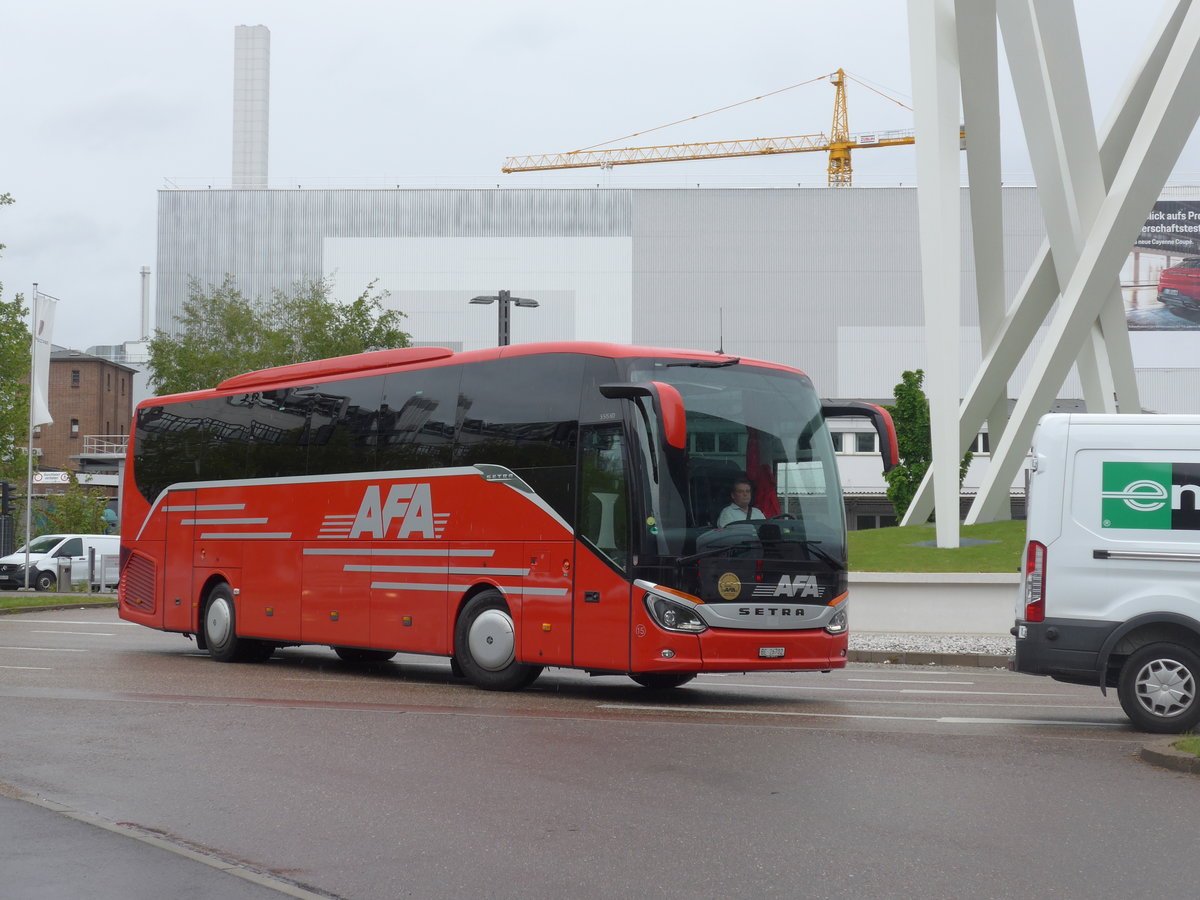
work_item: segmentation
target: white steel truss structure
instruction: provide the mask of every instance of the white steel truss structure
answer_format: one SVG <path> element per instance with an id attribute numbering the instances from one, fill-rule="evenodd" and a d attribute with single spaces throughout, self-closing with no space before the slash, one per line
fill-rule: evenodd
<path id="1" fill-rule="evenodd" d="M 958 462 L 986 419 L 992 439 L 992 463 L 965 520 L 967 524 L 1008 517 L 1009 487 L 1021 468 L 1039 417 L 1048 410 L 1073 364 L 1077 364 L 1089 412 L 1141 412 L 1119 286 L 1119 271 L 1200 115 L 1200 8 L 1179 0 L 1165 8 L 1098 139 L 1091 112 L 1074 6 L 1065 0 L 908 0 L 917 133 L 918 189 L 933 454 L 932 464 L 903 522 L 920 523 L 936 512 L 938 547 L 959 546 Z M 1012 304 L 1005 310 L 1001 268 L 1001 234 L 997 22 L 1003 38 L 1048 234 Z M 970 207 L 983 358 L 960 404 L 957 354 L 945 352 L 959 343 L 958 103 L 960 92 L 966 130 Z M 1006 386 L 1041 326 L 1048 330 L 1008 418 Z"/>

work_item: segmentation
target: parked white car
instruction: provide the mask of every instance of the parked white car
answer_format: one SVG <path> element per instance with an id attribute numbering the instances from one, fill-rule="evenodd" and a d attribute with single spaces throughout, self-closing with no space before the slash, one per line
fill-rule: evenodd
<path id="1" fill-rule="evenodd" d="M 88 534 L 53 534 L 40 536 L 30 540 L 28 558 L 24 547 L 0 559 L 0 589 L 14 589 L 26 586 L 25 571 L 27 557 L 29 568 L 28 585 L 40 591 L 52 591 L 58 586 L 59 573 L 70 563 L 70 583 L 80 587 L 88 582 L 90 558 L 94 552 L 94 567 L 91 584 L 116 585 L 120 545 L 120 536 Z"/>

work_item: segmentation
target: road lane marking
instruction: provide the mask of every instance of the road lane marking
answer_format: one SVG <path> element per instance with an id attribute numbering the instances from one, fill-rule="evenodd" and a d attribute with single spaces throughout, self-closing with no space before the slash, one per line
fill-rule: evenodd
<path id="1" fill-rule="evenodd" d="M 116 636 L 112 633 L 77 632 L 63 631 L 41 630 L 35 630 L 30 633 L 39 634 L 54 634 L 67 635 L 90 636 Z"/>
<path id="2" fill-rule="evenodd" d="M 0 646 L 0 650 L 32 651 L 47 652 L 65 652 L 86 653 L 91 651 L 84 649 L 62 648 L 26 647 Z"/>
<path id="3" fill-rule="evenodd" d="M 934 681 L 918 680 L 884 679 L 851 678 L 846 680 L 850 682 L 873 683 L 898 684 L 938 684 L 961 685 L 974 685 L 975 681 Z"/>
<path id="4" fill-rule="evenodd" d="M 16 666 L 0 665 L 0 669 L 13 670 L 42 671 L 53 671 L 52 667 L 40 667 Z"/>
<path id="5" fill-rule="evenodd" d="M 855 688 L 812 685 L 781 685 L 746 683 L 719 683 L 699 681 L 695 684 L 707 687 L 728 687 L 782 690 L 798 690 L 820 692 L 896 693 L 901 694 L 927 694 L 931 695 L 944 694 L 961 696 L 1070 698 L 1075 695 L 1056 693 L 1010 692 L 981 690 L 977 691 L 953 690 L 922 690 L 907 688 L 895 690 L 876 688 Z"/>
<path id="6" fill-rule="evenodd" d="M 1089 727 L 1101 727 L 1128 728 L 1128 723 L 1120 722 L 1092 722 L 1061 720 L 1020 719 L 1000 718 L 967 717 L 944 717 L 937 720 L 941 723 L 952 724 L 1000 724 L 1023 725 L 1059 725 Z"/>
<path id="7" fill-rule="evenodd" d="M 31 619 L 16 615 L 4 618 L 4 624 L 9 625 L 49 624 L 60 625 L 91 625 L 102 624 L 94 620 L 49 620 Z M 103 622 L 106 627 L 114 626 L 132 628 L 142 628 L 139 624 L 121 621 Z"/>
<path id="8" fill-rule="evenodd" d="M 626 704 L 599 704 L 597 708 L 641 712 L 668 712 L 697 713 L 791 717 L 889 720 L 900 721 L 921 721 L 936 722 L 940 720 L 936 717 L 825 713 L 784 711 L 727 709 L 681 706 L 653 706 Z"/>
<path id="9" fill-rule="evenodd" d="M 1128 728 L 1126 723 L 1100 723 L 1081 721 L 991 718 L 876 715 L 813 712 L 726 709 L 694 707 L 651 706 L 618 704 L 600 704 L 597 708 L 629 711 L 698 713 L 787 717 L 884 720 L 912 722 L 921 721 L 943 724 L 972 724 L 1049 725 L 1066 726 Z"/>

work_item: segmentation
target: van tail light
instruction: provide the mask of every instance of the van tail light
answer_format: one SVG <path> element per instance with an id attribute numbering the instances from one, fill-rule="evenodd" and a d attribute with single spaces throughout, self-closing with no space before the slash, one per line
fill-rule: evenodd
<path id="1" fill-rule="evenodd" d="M 1037 541 L 1029 541 L 1027 546 L 1025 568 L 1025 613 L 1024 617 L 1027 622 L 1043 622 L 1045 618 L 1045 578 L 1047 550 L 1044 544 Z"/>

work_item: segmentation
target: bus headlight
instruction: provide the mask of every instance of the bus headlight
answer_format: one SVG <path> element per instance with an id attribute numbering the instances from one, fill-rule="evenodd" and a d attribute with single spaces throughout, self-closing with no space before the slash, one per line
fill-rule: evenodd
<path id="1" fill-rule="evenodd" d="M 692 608 L 683 603 L 667 599 L 659 595 L 647 593 L 643 599 L 648 612 L 655 623 L 665 630 L 674 632 L 699 633 L 707 630 L 707 626 Z"/>
<path id="2" fill-rule="evenodd" d="M 845 605 L 842 605 L 835 613 L 829 623 L 825 626 L 824 630 L 828 633 L 833 634 L 841 634 L 846 632 L 848 628 L 848 617 Z"/>

